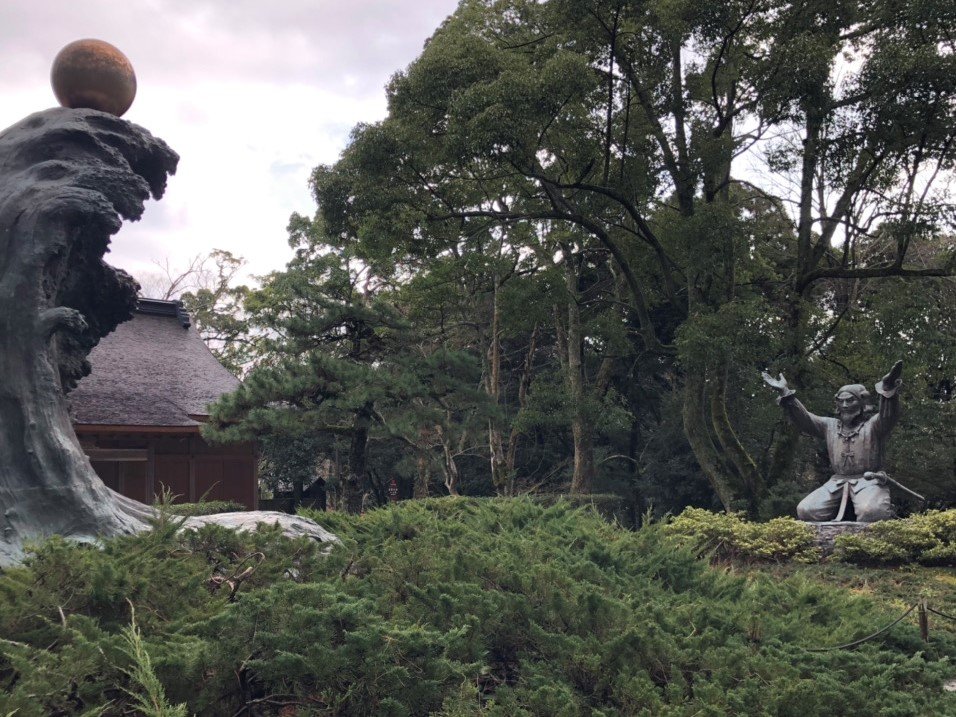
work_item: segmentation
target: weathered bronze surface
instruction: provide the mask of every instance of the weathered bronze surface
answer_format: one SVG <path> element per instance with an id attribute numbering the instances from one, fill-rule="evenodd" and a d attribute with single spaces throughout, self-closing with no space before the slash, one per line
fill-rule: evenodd
<path id="1" fill-rule="evenodd" d="M 130 317 L 138 287 L 129 275 L 102 262 L 111 236 L 120 228 L 123 218 L 139 219 L 147 198 L 162 196 L 168 175 L 175 170 L 178 157 L 166 144 L 138 126 L 95 110 L 58 108 L 36 113 L 0 133 L 0 415 L 0 566 L 20 559 L 24 541 L 56 533 L 92 541 L 96 536 L 135 532 L 148 526 L 149 508 L 111 492 L 96 475 L 77 441 L 69 418 L 65 393 L 89 371 L 88 354 L 97 341 Z"/>
<path id="2" fill-rule="evenodd" d="M 127 111 L 135 98 L 137 86 L 135 74 L 128 58 L 114 46 L 104 41 L 93 39 L 83 39 L 68 44 L 56 55 L 51 72 L 51 81 L 56 98 L 62 106 L 69 108 L 88 108 L 107 112 L 119 117 Z"/>
<path id="3" fill-rule="evenodd" d="M 56 108 L 32 115 L 0 133 L 0 567 L 22 560 L 25 543 L 56 534 L 83 541 L 146 530 L 157 511 L 109 489 L 97 476 L 76 437 L 68 412 L 66 393 L 91 369 L 86 357 L 98 341 L 131 315 L 138 287 L 130 275 L 103 262 L 112 235 L 118 231 L 123 219 L 139 219 L 147 199 L 162 196 L 168 175 L 174 172 L 179 158 L 167 145 L 144 129 L 98 110 Z M 326 544 L 337 539 L 312 521 L 271 511 L 207 516 L 187 520 L 187 528 L 215 522 L 237 530 L 253 530 L 258 523 L 278 524 L 287 535 L 306 535 Z"/>
<path id="4" fill-rule="evenodd" d="M 891 518 L 894 514 L 888 485 L 889 479 L 883 471 L 883 461 L 886 441 L 899 416 L 899 400 L 897 394 L 901 383 L 902 361 L 898 361 L 875 387 L 879 400 L 879 408 L 874 412 L 867 402 L 871 395 L 863 385 L 853 384 L 842 387 L 834 397 L 837 417 L 822 417 L 809 412 L 795 396 L 781 373 L 777 379 L 763 372 L 764 381 L 780 393 L 778 401 L 791 422 L 803 433 L 825 440 L 833 474 L 828 482 L 804 498 L 796 508 L 800 520 L 819 522 L 843 519 L 848 503 L 852 503 L 857 521 L 870 522 Z"/>

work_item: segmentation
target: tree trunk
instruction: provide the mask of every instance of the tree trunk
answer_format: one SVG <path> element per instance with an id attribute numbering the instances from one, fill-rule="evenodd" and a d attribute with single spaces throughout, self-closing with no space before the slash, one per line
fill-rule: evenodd
<path id="1" fill-rule="evenodd" d="M 583 359 L 583 334 L 581 322 L 580 308 L 577 302 L 577 275 L 569 254 L 565 261 L 565 265 L 568 294 L 568 325 L 566 342 L 567 360 L 567 376 L 571 406 L 571 417 L 574 452 L 573 471 L 570 489 L 571 493 L 587 493 L 591 492 L 595 475 L 592 420 L 587 410 L 588 402 L 584 386 Z"/>
<path id="2" fill-rule="evenodd" d="M 593 443 L 593 435 L 591 430 L 581 419 L 575 418 L 572 424 L 572 431 L 574 454 L 572 479 L 570 487 L 570 494 L 587 494 L 592 491 L 595 474 Z"/>
<path id="3" fill-rule="evenodd" d="M 416 465 L 417 469 L 416 478 L 413 488 L 413 498 L 418 499 L 423 499 L 429 497 L 429 484 L 431 480 L 431 468 L 429 458 L 425 451 L 420 451 L 417 458 Z"/>
<path id="4" fill-rule="evenodd" d="M 534 357 L 537 348 L 538 326 L 534 326 L 530 339 L 529 345 L 519 382 L 518 399 L 519 411 L 527 408 L 528 402 L 528 391 L 533 377 Z M 513 423 L 508 442 L 506 454 L 506 468 L 509 476 L 508 487 L 508 494 L 513 496 L 515 488 L 517 451 L 521 433 L 516 424 Z"/>
<path id="5" fill-rule="evenodd" d="M 808 314 L 806 306 L 806 297 L 807 289 L 803 294 L 794 294 L 787 318 L 787 328 L 789 339 L 785 354 L 778 367 L 787 377 L 791 387 L 804 386 L 807 376 L 807 361 L 804 353 L 806 349 L 808 328 Z M 772 486 L 779 482 L 794 478 L 794 462 L 799 445 L 799 431 L 788 421 L 781 416 L 780 427 L 775 436 L 770 451 L 766 476 L 767 485 Z"/>
<path id="6" fill-rule="evenodd" d="M 435 428 L 441 444 L 443 453 L 442 469 L 445 487 L 450 496 L 458 496 L 459 492 L 457 488 L 460 476 L 459 470 L 448 434 L 440 424 Z M 459 451 L 462 447 L 466 439 L 464 430 L 459 440 Z M 446 412 L 446 419 L 450 425 L 452 423 L 450 412 Z"/>
<path id="7" fill-rule="evenodd" d="M 495 406 L 500 405 L 501 381 L 500 311 L 499 295 L 500 287 L 500 278 L 496 275 L 494 281 L 491 334 L 491 338 L 488 352 L 487 391 Z M 488 421 L 489 447 L 492 481 L 496 493 L 507 496 L 509 481 L 502 431 L 497 416 Z"/>
<path id="8" fill-rule="evenodd" d="M 710 389 L 710 414 L 714 432 L 721 449 L 740 477 L 745 495 L 741 496 L 746 499 L 752 513 L 756 511 L 757 504 L 764 494 L 764 483 L 752 458 L 741 443 L 731 423 L 726 406 L 727 380 L 727 369 L 726 361 L 721 361 L 722 365 L 714 369 Z"/>
<path id="9" fill-rule="evenodd" d="M 348 470 L 340 486 L 340 497 L 341 509 L 350 513 L 360 513 L 363 509 L 364 497 L 367 491 L 369 481 L 367 471 L 367 456 L 369 429 L 372 417 L 372 404 L 366 404 L 356 414 L 353 424 L 350 446 Z"/>
<path id="10" fill-rule="evenodd" d="M 0 377 L 0 507 L 0 565 L 15 562 L 22 556 L 22 542 L 57 533 L 83 540 L 144 530 L 152 510 L 109 490 L 95 474 L 72 429 L 65 393 L 90 370 L 85 357 L 98 341 L 131 315 L 138 287 L 128 275 L 101 262 L 111 236 L 121 227 L 121 217 L 138 219 L 148 196 L 160 197 L 168 174 L 174 171 L 178 157 L 162 142 L 137 126 L 93 110 L 56 109 L 35 114 L 0 134 Z"/>
<path id="11" fill-rule="evenodd" d="M 460 477 L 459 470 L 455 458 L 452 454 L 447 444 L 443 444 L 444 460 L 444 483 L 449 495 L 454 496 L 460 495 L 457 487 Z"/>
<path id="12" fill-rule="evenodd" d="M 632 500 L 630 501 L 631 527 L 636 528 L 641 526 L 648 507 L 641 486 L 641 468 L 638 451 L 641 435 L 640 422 L 635 416 L 631 422 L 628 447 L 628 458 Z"/>
<path id="13" fill-rule="evenodd" d="M 704 412 L 705 378 L 701 372 L 688 372 L 685 379 L 682 413 L 684 430 L 696 459 L 719 499 L 724 509 L 730 512 L 734 497 L 733 480 L 726 472 L 711 438 Z"/>
<path id="14" fill-rule="evenodd" d="M 820 133 L 823 121 L 818 107 L 806 107 L 805 135 L 803 144 L 797 236 L 797 251 L 796 274 L 790 299 L 790 310 L 787 318 L 789 342 L 785 357 L 778 368 L 786 373 L 792 385 L 802 386 L 806 371 L 806 361 L 804 354 L 806 346 L 808 315 L 805 304 L 809 291 L 809 287 L 797 291 L 802 278 L 813 269 L 816 263 L 813 250 L 813 203 L 815 179 L 820 151 Z M 799 432 L 787 421 L 781 419 L 782 425 L 776 435 L 771 448 L 766 477 L 767 484 L 772 486 L 778 482 L 792 477 L 794 460 L 797 452 Z"/>

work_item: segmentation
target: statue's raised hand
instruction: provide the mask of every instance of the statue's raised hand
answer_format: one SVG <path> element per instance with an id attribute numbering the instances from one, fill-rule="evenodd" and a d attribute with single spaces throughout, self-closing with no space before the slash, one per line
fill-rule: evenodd
<path id="1" fill-rule="evenodd" d="M 778 373 L 778 378 L 774 378 L 765 371 L 762 374 L 763 379 L 767 385 L 776 390 L 782 395 L 789 393 L 789 388 L 786 380 L 782 373 Z"/>
<path id="2" fill-rule="evenodd" d="M 903 364 L 902 360 L 896 362 L 888 374 L 885 375 L 882 380 L 882 385 L 888 389 L 894 388 L 900 384 Z"/>

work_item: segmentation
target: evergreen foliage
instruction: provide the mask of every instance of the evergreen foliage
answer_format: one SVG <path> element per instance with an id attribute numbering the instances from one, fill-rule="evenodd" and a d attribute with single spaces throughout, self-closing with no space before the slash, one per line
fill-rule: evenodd
<path id="1" fill-rule="evenodd" d="M 55 714 L 127 715 L 151 699 L 156 714 L 176 714 L 181 703 L 189 714 L 233 715 L 244 707 L 259 714 L 372 715 L 801 715 L 943 715 L 956 710 L 956 695 L 942 692 L 942 681 L 951 677 L 956 641 L 944 635 L 925 645 L 913 625 L 901 624 L 855 651 L 810 652 L 809 648 L 839 644 L 868 634 L 891 617 L 872 600 L 797 578 L 740 577 L 712 567 L 650 525 L 635 533 L 610 525 L 591 512 L 561 503 L 549 507 L 527 500 L 443 499 L 407 502 L 359 516 L 332 512 L 315 515 L 344 541 L 325 558 L 314 544 L 283 539 L 275 529 L 240 535 L 214 526 L 179 535 L 177 522 L 169 519 L 150 534 L 110 540 L 98 549 L 54 539 L 36 547 L 26 565 L 0 574 L 0 713 L 28 717 Z"/>
<path id="2" fill-rule="evenodd" d="M 259 464 L 259 484 L 275 492 L 292 494 L 294 506 L 298 504 L 304 491 L 317 482 L 320 461 L 332 452 L 332 444 L 334 440 L 327 435 L 317 432 L 292 436 L 279 434 L 265 434 L 259 438 L 258 443 L 260 459 Z"/>
<path id="3" fill-rule="evenodd" d="M 820 557 L 820 551 L 815 546 L 813 530 L 803 522 L 790 518 L 778 518 L 765 522 L 750 522 L 741 514 L 728 514 L 689 508 L 665 524 L 663 533 L 693 547 L 701 554 L 708 554 L 719 560 L 816 562 Z M 870 525 L 865 532 L 841 535 L 836 538 L 834 557 L 845 562 L 869 565 L 891 564 L 896 565 L 915 564 L 956 567 L 956 509 L 916 514 L 902 519 L 882 521 Z"/>
<path id="4" fill-rule="evenodd" d="M 291 243 L 297 254 L 286 270 L 268 276 L 262 288 L 252 293 L 246 305 L 257 324 L 268 328 L 272 336 L 263 340 L 269 355 L 249 373 L 237 391 L 222 398 L 214 407 L 202 434 L 211 441 L 253 440 L 268 434 L 266 458 L 275 482 L 309 483 L 315 467 L 303 456 L 322 444 L 330 455 L 339 441 L 348 461 L 336 484 L 327 486 L 338 508 L 360 511 L 370 491 L 369 442 L 375 439 L 394 439 L 415 445 L 417 438 L 447 415 L 446 402 L 456 400 L 471 406 L 478 402 L 473 386 L 477 381 L 477 369 L 471 357 L 439 346 L 424 351 L 416 333 L 385 291 L 375 288 L 376 280 L 354 262 L 351 254 L 316 243 L 312 226 L 293 232 Z"/>
<path id="5" fill-rule="evenodd" d="M 901 355 L 919 355 L 915 364 L 935 386 L 953 383 L 952 324 L 919 318 L 949 312 L 944 277 L 953 275 L 952 201 L 932 183 L 953 171 L 954 84 L 950 2 L 670 2 L 465 0 L 429 41 L 419 58 L 389 84 L 389 116 L 377 124 L 357 126 L 350 145 L 334 165 L 317 168 L 313 176 L 319 223 L 389 281 L 403 282 L 408 272 L 442 271 L 457 261 L 486 295 L 485 336 L 475 342 L 495 366 L 498 328 L 521 326 L 501 294 L 532 276 L 550 289 L 539 294 L 545 313 L 543 337 L 555 353 L 515 417 L 518 426 L 536 409 L 551 434 L 571 432 L 572 489 L 591 490 L 599 475 L 624 479 L 650 496 L 665 475 L 631 474 L 601 463 L 599 445 L 631 460 L 688 454 L 724 508 L 770 515 L 810 460 L 761 392 L 756 372 L 765 365 L 785 370 L 799 388 L 840 385 L 843 371 L 866 383 Z M 839 334 L 879 320 L 882 305 L 902 319 L 847 342 Z M 897 303 L 903 276 L 926 285 L 908 315 Z M 674 420 L 660 408 L 678 412 L 680 451 L 665 442 Z M 951 465 L 952 451 L 938 450 L 923 462 Z M 953 500 L 952 488 L 936 484 L 933 499 Z M 617 407 L 624 418 L 617 427 L 601 424 Z M 913 400 L 929 403 L 927 392 L 914 381 Z"/>
<path id="6" fill-rule="evenodd" d="M 956 567 L 956 510 L 943 511 L 933 511 L 898 520 L 883 521 L 873 525 L 863 534 L 839 536 L 836 541 L 836 552 L 844 561 L 866 564 L 904 564 L 915 563 Z"/>
<path id="7" fill-rule="evenodd" d="M 820 559 L 820 551 L 815 547 L 813 530 L 804 523 L 791 518 L 776 518 L 766 522 L 754 522 L 746 520 L 742 514 L 718 513 L 696 508 L 688 508 L 665 525 L 664 533 L 690 544 L 702 553 L 710 553 L 718 559 L 736 559 L 766 561 L 796 560 L 802 562 L 812 562 Z"/>
<path id="8" fill-rule="evenodd" d="M 586 0 L 463 0 L 411 64 L 387 86 L 388 115 L 378 123 L 357 126 L 337 162 L 316 168 L 310 182 L 319 209 L 313 217 L 294 216 L 289 227 L 296 258 L 247 297 L 236 323 L 212 321 L 228 330 L 246 321 L 260 363 L 241 396 L 219 405 L 219 438 L 269 432 L 279 441 L 312 441 L 349 494 L 337 503 L 354 509 L 388 500 L 382 487 L 395 479 L 402 494 L 516 495 L 523 492 L 618 493 L 634 513 L 677 513 L 689 505 L 747 511 L 751 518 L 786 515 L 829 471 L 816 443 L 798 438 L 760 382 L 760 370 L 783 371 L 810 410 L 829 414 L 835 388 L 850 383 L 870 384 L 898 359 L 905 360 L 904 414 L 889 445 L 887 471 L 941 508 L 956 504 L 953 480 L 956 366 L 954 204 L 946 189 L 956 167 L 956 67 L 951 0 L 868 0 L 725 2 Z M 278 452 L 269 463 L 292 475 L 310 466 Z"/>
<path id="9" fill-rule="evenodd" d="M 123 629 L 122 634 L 125 641 L 125 653 L 130 662 L 130 668 L 124 670 L 130 681 L 131 687 L 126 692 L 132 699 L 132 707 L 146 717 L 187 717 L 185 704 L 172 706 L 167 701 L 162 684 L 157 677 L 151 663 L 150 655 L 145 648 L 141 635 L 135 621 L 135 613 L 131 604 L 131 621 L 129 626 Z"/>

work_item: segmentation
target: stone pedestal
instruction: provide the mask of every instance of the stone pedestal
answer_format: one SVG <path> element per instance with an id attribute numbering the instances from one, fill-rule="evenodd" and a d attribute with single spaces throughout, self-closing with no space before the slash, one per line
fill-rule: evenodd
<path id="1" fill-rule="evenodd" d="M 855 534 L 865 531 L 873 523 L 866 523 L 850 521 L 828 521 L 826 522 L 805 522 L 816 534 L 815 542 L 825 557 L 833 553 L 835 545 L 835 540 L 838 536 L 846 534 Z"/>

